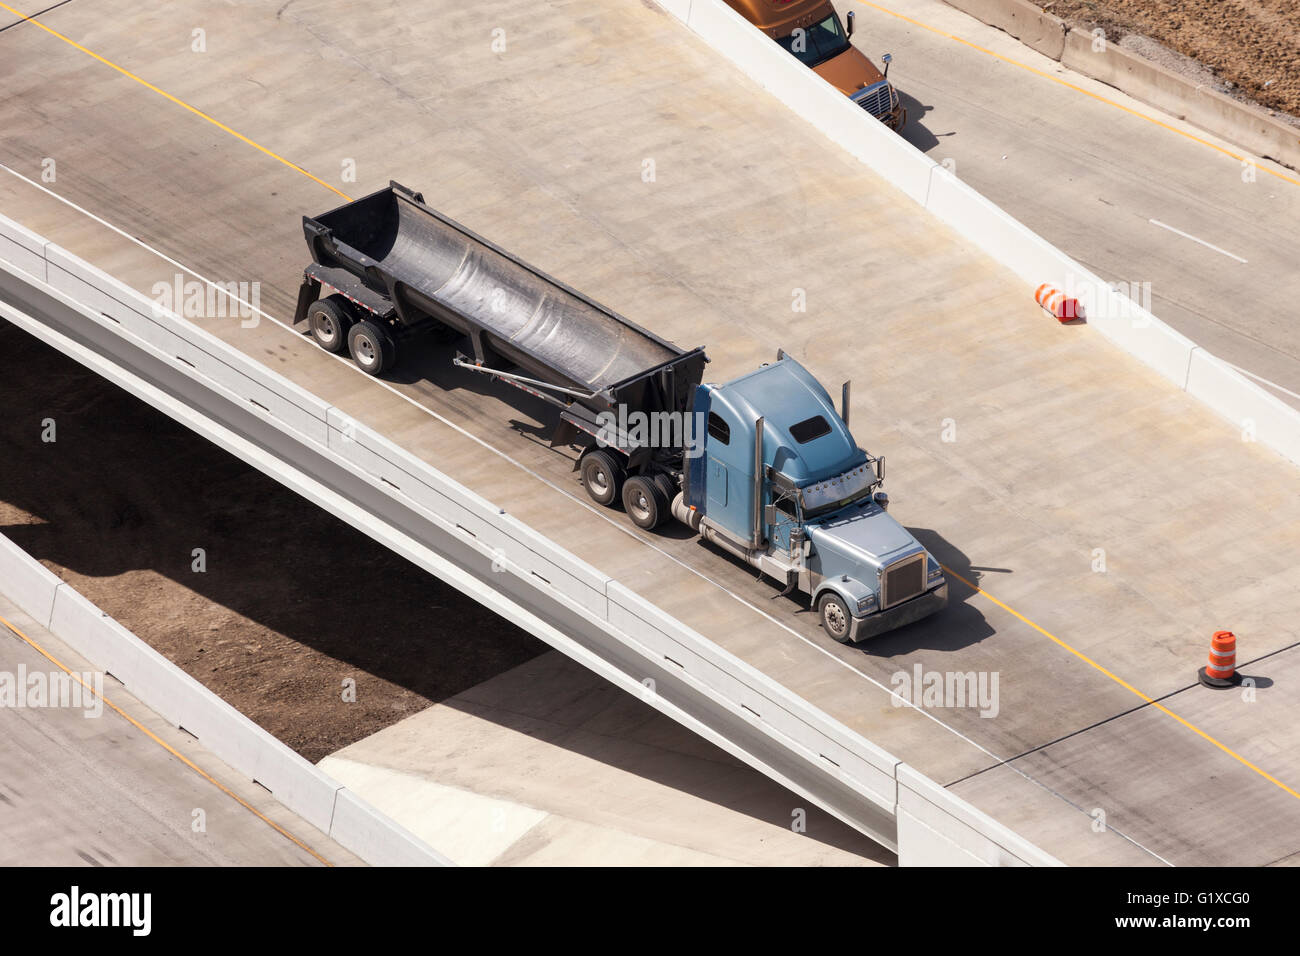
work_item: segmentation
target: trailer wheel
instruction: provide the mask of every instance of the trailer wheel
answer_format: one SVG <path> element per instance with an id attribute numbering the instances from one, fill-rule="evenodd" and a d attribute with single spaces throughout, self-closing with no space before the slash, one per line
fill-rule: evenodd
<path id="1" fill-rule="evenodd" d="M 321 347 L 330 353 L 340 353 L 345 351 L 349 344 L 349 331 L 356 321 L 346 300 L 339 296 L 333 295 L 313 303 L 308 312 L 308 320 L 311 334 Z"/>
<path id="2" fill-rule="evenodd" d="M 826 592 L 818 602 L 818 609 L 821 623 L 827 634 L 840 643 L 851 643 L 851 616 L 848 608 L 843 599 L 833 592 Z"/>
<path id="3" fill-rule="evenodd" d="M 628 479 L 623 485 L 622 498 L 625 509 L 635 525 L 644 530 L 652 530 L 664 521 L 668 514 L 669 503 L 663 489 L 652 477 L 640 475 Z"/>
<path id="4" fill-rule="evenodd" d="M 377 324 L 368 320 L 363 320 L 352 327 L 348 334 L 347 340 L 350 353 L 355 364 L 369 375 L 377 375 L 392 367 L 396 359 L 396 346 L 388 332 Z"/>
<path id="5" fill-rule="evenodd" d="M 619 500 L 626 472 L 612 454 L 602 450 L 591 450 L 582 457 L 581 464 L 581 480 L 590 497 L 600 505 L 611 506 Z"/>

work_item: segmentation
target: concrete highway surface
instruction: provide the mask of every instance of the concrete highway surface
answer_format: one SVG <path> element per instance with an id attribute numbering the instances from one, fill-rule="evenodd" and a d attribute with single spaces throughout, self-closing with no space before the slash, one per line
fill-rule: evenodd
<path id="1" fill-rule="evenodd" d="M 285 4 L 237 3 L 203 12 L 110 3 L 65 5 L 32 22 L 0 32 L 0 53 L 10 62 L 10 94 L 0 105 L 0 161 L 31 182 L 0 171 L 0 210 L 146 292 L 178 271 L 151 248 L 218 282 L 259 281 L 261 308 L 287 319 L 307 255 L 299 219 L 396 180 L 423 191 L 431 205 L 681 346 L 708 345 L 716 382 L 787 350 L 829 385 L 854 380 L 853 432 L 869 451 L 888 455 L 892 510 L 950 570 L 953 603 L 944 613 L 856 648 L 833 644 L 799 603 L 684 533 L 639 534 L 621 514 L 591 506 L 572 475 L 573 451 L 550 449 L 547 411 L 451 368 L 447 349 L 412 347 L 386 382 L 373 381 L 276 323 L 200 317 L 200 324 L 466 484 L 1068 863 L 1270 864 L 1300 855 L 1300 702 L 1284 691 L 1298 657 L 1300 514 L 1294 469 L 1084 326 L 1061 327 L 1036 307 L 1031 290 L 813 131 L 654 6 L 616 0 L 584 5 L 397 3 L 377 10 L 331 0 Z M 896 674 L 927 672 L 997 674 L 1000 699 L 987 717 L 971 706 L 896 706 Z M 1213 630 L 1235 630 L 1246 673 L 1259 678 L 1254 698 L 1195 685 Z M 1163 130 L 1130 133 L 1149 152 L 1166 149 Z M 122 236 L 54 198 L 55 194 L 124 230 Z M 957 174 L 974 182 L 979 162 L 963 160 Z M 192 51 L 192 30 L 205 29 L 206 53 Z M 41 181 L 44 159 L 56 161 L 56 179 Z"/>

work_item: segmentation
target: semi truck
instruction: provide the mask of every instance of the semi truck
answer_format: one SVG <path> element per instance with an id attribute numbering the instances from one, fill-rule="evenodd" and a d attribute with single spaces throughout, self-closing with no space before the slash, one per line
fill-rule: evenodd
<path id="1" fill-rule="evenodd" d="M 728 5 L 863 109 L 896 131 L 906 124 L 906 112 L 894 87 L 886 80 L 892 55 L 887 53 L 881 58 L 886 67 L 883 73 L 850 41 L 854 31 L 854 14 L 851 10 L 843 24 L 830 0 L 726 0 Z"/>
<path id="2" fill-rule="evenodd" d="M 785 585 L 780 594 L 806 593 L 831 639 L 853 644 L 928 615 L 946 606 L 948 585 L 939 562 L 888 512 L 884 460 L 860 448 L 848 429 L 850 383 L 841 388 L 841 410 L 811 372 L 784 352 L 750 372 L 720 384 L 704 383 L 705 350 L 679 348 L 533 267 L 428 206 L 420 193 L 396 184 L 302 222 L 312 260 L 303 273 L 294 322 L 327 351 L 350 354 L 357 367 L 374 376 L 391 368 L 412 341 L 428 335 L 446 342 L 455 366 L 522 390 L 558 411 L 552 444 L 581 447 L 575 468 L 588 495 L 601 506 L 622 506 L 635 526 L 648 531 L 675 519 L 709 542 Z"/>

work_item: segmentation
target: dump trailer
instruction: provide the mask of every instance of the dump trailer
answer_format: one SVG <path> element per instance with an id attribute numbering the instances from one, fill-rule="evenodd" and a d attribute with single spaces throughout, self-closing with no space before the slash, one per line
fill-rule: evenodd
<path id="1" fill-rule="evenodd" d="M 302 222 L 313 262 L 305 269 L 295 317 L 325 349 L 349 354 L 369 375 L 383 374 L 420 335 L 456 343 L 453 364 L 528 392 L 559 409 L 554 443 L 583 445 L 575 467 L 590 498 L 607 507 L 622 505 L 632 522 L 647 532 L 675 518 L 712 544 L 785 584 L 782 594 L 807 593 L 828 635 L 841 642 L 856 642 L 929 615 L 946 604 L 948 587 L 939 563 L 888 512 L 883 461 L 859 447 L 848 429 L 849 384 L 843 384 L 841 412 L 815 377 L 787 354 L 723 385 L 702 383 L 707 358 L 702 348 L 682 350 L 527 264 L 426 205 L 421 195 L 393 182 L 388 188 Z"/>
<path id="2" fill-rule="evenodd" d="M 527 264 L 424 204 L 422 195 L 393 182 L 389 187 L 302 222 L 313 261 L 303 274 L 294 325 L 306 324 L 316 341 L 329 352 L 349 352 L 360 369 L 375 376 L 393 367 L 410 340 L 429 334 L 461 343 L 456 365 L 501 379 L 561 408 L 565 428 L 596 436 L 600 413 L 623 408 L 646 414 L 683 413 L 707 361 L 703 348 L 684 351 Z M 627 449 L 627 453 L 650 458 L 651 448 Z M 322 297 L 322 286 L 335 291 Z"/>

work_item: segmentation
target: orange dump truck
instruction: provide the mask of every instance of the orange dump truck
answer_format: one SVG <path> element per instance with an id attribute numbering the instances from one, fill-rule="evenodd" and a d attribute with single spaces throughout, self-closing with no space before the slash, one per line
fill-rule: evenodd
<path id="1" fill-rule="evenodd" d="M 848 41 L 853 31 L 853 12 L 848 13 L 847 30 L 829 0 L 725 0 L 730 6 L 866 111 L 895 130 L 901 129 L 906 120 L 906 113 L 895 90 L 886 78 L 891 55 L 884 54 L 885 74 Z"/>

